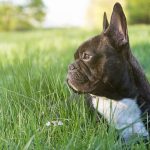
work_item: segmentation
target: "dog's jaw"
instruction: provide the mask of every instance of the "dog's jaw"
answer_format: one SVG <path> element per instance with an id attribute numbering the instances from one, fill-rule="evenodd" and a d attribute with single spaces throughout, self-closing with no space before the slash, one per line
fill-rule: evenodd
<path id="1" fill-rule="evenodd" d="M 67 81 L 69 85 L 74 91 L 78 92 L 78 89 L 72 84 L 70 80 L 67 80 Z"/>

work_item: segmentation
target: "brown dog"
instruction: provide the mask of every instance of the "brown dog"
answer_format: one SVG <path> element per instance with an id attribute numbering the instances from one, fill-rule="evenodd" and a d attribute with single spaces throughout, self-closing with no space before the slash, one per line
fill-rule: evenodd
<path id="1" fill-rule="evenodd" d="M 111 125 L 114 125 L 116 129 L 121 130 L 121 136 L 127 141 L 131 136 L 136 134 L 139 136 L 149 137 L 149 133 L 147 130 L 147 123 L 145 127 L 142 119 L 142 115 L 150 113 L 150 87 L 148 81 L 145 76 L 139 64 L 135 58 L 132 54 L 130 48 L 127 27 L 126 18 L 120 4 L 116 3 L 114 6 L 113 11 L 111 16 L 110 25 L 108 24 L 106 13 L 104 13 L 103 24 L 103 32 L 99 35 L 96 36 L 83 43 L 77 50 L 74 56 L 75 58 L 75 62 L 69 66 L 67 78 L 67 81 L 70 87 L 75 91 L 81 93 L 88 93 L 91 97 L 91 102 L 94 108 L 97 108 L 99 113 L 103 115 Z"/>

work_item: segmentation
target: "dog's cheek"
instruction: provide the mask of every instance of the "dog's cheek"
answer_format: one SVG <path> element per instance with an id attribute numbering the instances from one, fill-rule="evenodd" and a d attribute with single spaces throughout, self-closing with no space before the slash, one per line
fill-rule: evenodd
<path id="1" fill-rule="evenodd" d="M 109 78 L 107 77 L 109 76 L 104 76 L 103 79 L 103 83 L 107 83 Z"/>

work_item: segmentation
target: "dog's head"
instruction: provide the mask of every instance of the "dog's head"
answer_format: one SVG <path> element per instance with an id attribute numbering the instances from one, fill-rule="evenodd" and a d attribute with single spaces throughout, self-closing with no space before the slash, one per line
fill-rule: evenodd
<path id="1" fill-rule="evenodd" d="M 134 81 L 132 70 L 128 61 L 129 42 L 127 28 L 126 18 L 120 4 L 117 2 L 114 6 L 113 11 L 111 16 L 110 25 L 107 19 L 106 13 L 104 13 L 103 22 L 103 30 L 101 34 L 94 37 L 84 42 L 77 50 L 74 56 L 75 62 L 69 65 L 68 70 L 67 81 L 70 87 L 77 92 L 93 94 L 99 96 L 106 96 L 104 97 L 119 99 L 123 97 L 134 97 L 136 94 L 136 87 Z"/>

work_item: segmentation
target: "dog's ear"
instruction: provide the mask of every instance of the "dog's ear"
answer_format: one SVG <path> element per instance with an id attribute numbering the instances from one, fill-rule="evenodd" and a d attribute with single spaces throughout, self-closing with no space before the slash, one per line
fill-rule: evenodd
<path id="1" fill-rule="evenodd" d="M 114 44 L 118 47 L 122 46 L 128 43 L 129 42 L 128 40 L 128 36 L 127 25 L 126 18 L 121 5 L 118 3 L 116 3 L 113 8 L 113 11 L 111 17 L 110 24 L 108 30 L 107 29 L 108 34 L 113 41 Z"/>
<path id="2" fill-rule="evenodd" d="M 106 12 L 104 12 L 103 19 L 103 32 L 105 32 L 109 25 L 107 18 Z"/>

